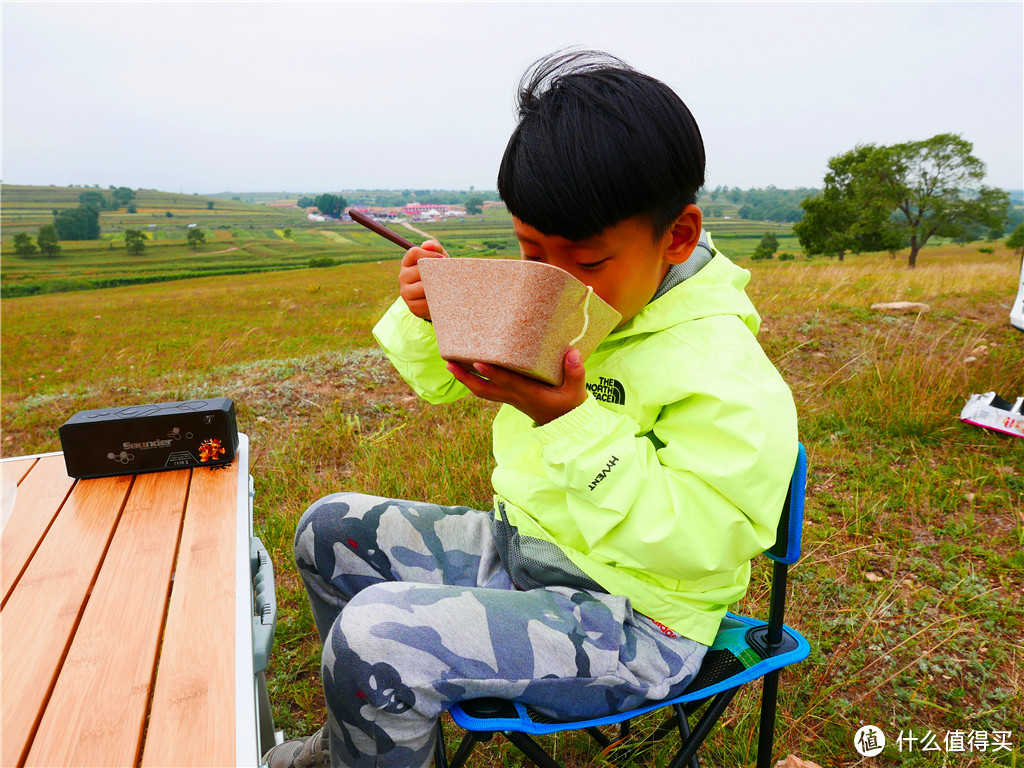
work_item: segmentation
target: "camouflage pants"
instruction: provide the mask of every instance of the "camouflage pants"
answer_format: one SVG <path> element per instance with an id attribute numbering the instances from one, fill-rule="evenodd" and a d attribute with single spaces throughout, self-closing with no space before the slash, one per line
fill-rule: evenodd
<path id="1" fill-rule="evenodd" d="M 574 716 L 600 716 L 679 693 L 697 671 L 706 647 L 661 629 L 649 619 L 632 611 L 628 598 L 561 587 L 517 591 L 499 560 L 493 541 L 491 512 L 343 493 L 325 497 L 308 509 L 297 527 L 295 552 L 323 646 L 321 670 L 328 713 L 332 765 L 416 768 L 430 765 L 438 717 L 455 702 L 485 696 L 513 697 L 555 717 L 570 702 Z"/>

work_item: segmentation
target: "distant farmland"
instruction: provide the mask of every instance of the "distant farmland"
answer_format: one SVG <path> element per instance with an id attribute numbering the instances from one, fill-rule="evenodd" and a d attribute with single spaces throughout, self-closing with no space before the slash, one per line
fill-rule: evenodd
<path id="1" fill-rule="evenodd" d="M 400 258 L 401 250 L 353 223 L 306 221 L 303 210 L 276 201 L 254 204 L 220 198 L 147 190 L 136 191 L 134 214 L 122 209 L 100 213 L 100 240 L 61 242 L 62 254 L 53 258 L 16 256 L 13 251 L 13 236 L 22 231 L 35 238 L 40 227 L 53 221 L 53 211 L 76 207 L 81 193 L 96 190 L 109 199 L 111 191 L 81 187 L 42 187 L 3 185 L 0 201 L 0 224 L 3 232 L 0 277 L 3 298 L 214 276 L 300 269 L 337 264 Z M 441 222 L 421 222 L 416 225 L 439 239 L 452 255 L 514 257 L 518 250 L 509 215 L 501 207 L 491 207 L 484 214 Z M 719 249 L 736 261 L 750 256 L 762 236 L 769 230 L 779 236 L 779 253 L 801 253 L 790 224 L 740 220 L 732 206 L 717 204 L 713 207 L 724 216 L 705 220 Z M 136 256 L 124 250 L 124 230 L 141 229 L 147 236 L 145 252 Z M 193 250 L 186 241 L 191 224 L 203 231 L 206 243 Z M 390 226 L 416 242 L 422 238 L 397 223 Z"/>

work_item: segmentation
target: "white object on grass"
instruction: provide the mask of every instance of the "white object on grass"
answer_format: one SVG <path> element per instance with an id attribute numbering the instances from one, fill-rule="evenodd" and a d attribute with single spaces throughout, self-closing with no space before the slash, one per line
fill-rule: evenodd
<path id="1" fill-rule="evenodd" d="M 1024 437 L 1024 397 L 1018 397 L 1013 405 L 1002 399 L 994 391 L 983 394 L 972 394 L 960 415 L 960 420 L 968 423 L 1019 437 Z"/>

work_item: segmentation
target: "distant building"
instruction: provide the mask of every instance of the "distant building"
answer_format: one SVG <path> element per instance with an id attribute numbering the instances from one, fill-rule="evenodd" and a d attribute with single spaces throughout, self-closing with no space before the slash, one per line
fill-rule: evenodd
<path id="1" fill-rule="evenodd" d="M 397 220 L 401 215 L 402 211 L 399 207 L 370 206 L 359 204 L 350 206 L 345 211 L 355 210 L 364 214 L 376 220 L 391 221 Z"/>
<path id="2" fill-rule="evenodd" d="M 412 217 L 437 217 L 447 213 L 451 209 L 455 209 L 461 206 L 443 204 L 411 203 L 402 207 L 401 211 L 406 215 Z"/>

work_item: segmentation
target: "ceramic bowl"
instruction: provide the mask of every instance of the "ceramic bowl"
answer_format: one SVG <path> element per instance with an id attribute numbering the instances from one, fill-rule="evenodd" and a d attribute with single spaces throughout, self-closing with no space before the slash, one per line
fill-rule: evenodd
<path id="1" fill-rule="evenodd" d="M 499 365 L 557 386 L 563 382 L 563 357 L 571 346 L 577 348 L 585 360 L 622 318 L 619 313 L 566 271 L 550 265 L 522 260 L 470 258 L 424 258 L 418 263 L 442 359 L 467 363 L 482 362 Z"/>

